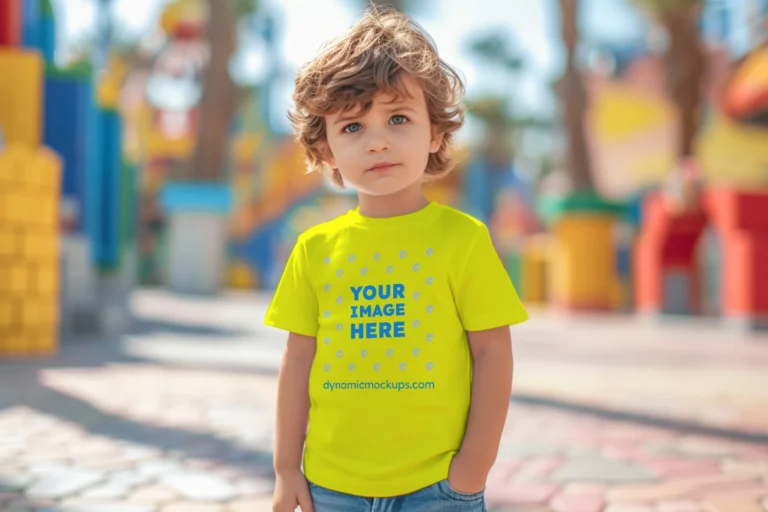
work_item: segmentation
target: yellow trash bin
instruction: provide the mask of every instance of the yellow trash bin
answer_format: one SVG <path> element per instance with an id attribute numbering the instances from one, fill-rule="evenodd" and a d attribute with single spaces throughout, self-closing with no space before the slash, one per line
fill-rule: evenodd
<path id="1" fill-rule="evenodd" d="M 521 254 L 521 270 L 520 274 L 521 286 L 521 299 L 527 304 L 542 306 L 547 302 L 547 289 L 548 261 L 549 255 L 548 246 L 550 237 L 548 234 L 531 236 L 525 242 Z"/>
<path id="2" fill-rule="evenodd" d="M 613 310 L 617 302 L 618 288 L 620 284 L 616 268 L 616 253 L 614 237 L 615 217 L 609 214 L 566 213 L 554 223 L 550 257 L 551 267 L 551 289 L 553 302 L 567 309 Z"/>

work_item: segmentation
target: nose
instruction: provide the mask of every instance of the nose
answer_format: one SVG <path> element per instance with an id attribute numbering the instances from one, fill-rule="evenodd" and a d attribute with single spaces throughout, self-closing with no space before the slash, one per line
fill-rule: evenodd
<path id="1" fill-rule="evenodd" d="M 370 153 L 378 153 L 390 149 L 390 144 L 387 138 L 384 133 L 380 130 L 368 130 L 369 137 L 367 141 L 367 151 Z"/>

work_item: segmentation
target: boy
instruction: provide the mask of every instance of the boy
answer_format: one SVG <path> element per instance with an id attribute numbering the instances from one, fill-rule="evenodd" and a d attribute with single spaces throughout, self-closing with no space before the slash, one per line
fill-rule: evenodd
<path id="1" fill-rule="evenodd" d="M 291 120 L 307 153 L 311 171 L 328 166 L 337 185 L 354 187 L 360 203 L 356 209 L 299 235 L 264 321 L 290 333 L 279 376 L 275 457 L 276 484 L 273 511 L 292 512 L 299 505 L 303 512 L 412 511 L 468 512 L 485 510 L 484 488 L 487 475 L 495 460 L 511 394 L 512 357 L 509 327 L 528 318 L 493 246 L 486 225 L 456 210 L 426 200 L 421 183 L 449 171 L 452 134 L 463 124 L 461 79 L 440 59 L 425 33 L 395 10 L 370 10 L 345 37 L 326 48 L 297 76 Z"/>

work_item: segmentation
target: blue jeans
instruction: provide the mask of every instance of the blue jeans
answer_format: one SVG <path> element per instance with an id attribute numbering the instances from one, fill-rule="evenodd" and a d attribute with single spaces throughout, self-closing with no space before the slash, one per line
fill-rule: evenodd
<path id="1" fill-rule="evenodd" d="M 400 496 L 383 498 L 370 498 L 352 495 L 330 490 L 309 482 L 309 488 L 315 512 L 487 512 L 483 491 L 471 494 L 467 494 L 456 491 L 451 488 L 445 479 L 432 485 L 408 494 Z"/>

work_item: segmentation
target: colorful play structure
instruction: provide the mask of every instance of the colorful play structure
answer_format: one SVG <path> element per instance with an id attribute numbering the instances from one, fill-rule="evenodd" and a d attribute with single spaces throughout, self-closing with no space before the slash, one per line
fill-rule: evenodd
<path id="1" fill-rule="evenodd" d="M 762 278 L 756 263 L 765 244 L 762 223 L 768 162 L 768 129 L 766 125 L 766 49 L 756 49 L 743 62 L 732 64 L 722 52 L 713 51 L 710 59 L 726 75 L 712 80 L 707 122 L 698 139 L 697 161 L 690 163 L 693 179 L 706 183 L 704 192 L 695 198 L 693 209 L 678 210 L 665 191 L 671 170 L 676 168 L 674 153 L 674 110 L 664 96 L 658 60 L 648 52 L 630 52 L 617 76 L 589 75 L 588 84 L 592 98 L 587 127 L 599 193 L 562 197 L 543 196 L 534 210 L 531 204 L 531 184 L 520 183 L 499 189 L 498 202 L 488 221 L 503 260 L 527 303 L 552 305 L 562 310 L 636 311 L 658 316 L 668 314 L 717 314 L 751 324 L 768 315 L 768 304 L 756 285 Z M 263 89 L 254 91 L 251 102 L 239 111 L 232 139 L 230 171 L 226 182 L 233 192 L 227 274 L 229 287 L 272 289 L 298 232 L 352 206 L 350 195 L 334 190 L 321 176 L 304 174 L 302 151 L 287 134 L 275 133 L 263 117 Z M 157 206 L 157 197 L 175 163 L 189 157 L 194 129 L 195 104 L 167 107 L 150 99 L 137 110 L 141 136 L 145 150 L 141 180 L 142 258 L 145 268 L 167 268 L 163 254 L 163 209 Z M 461 164 L 448 180 L 430 185 L 430 195 L 445 203 L 463 207 L 487 165 L 471 148 L 465 148 Z M 189 22 L 181 23 L 184 0 L 175 1 L 173 14 L 163 15 L 163 26 L 172 41 L 157 63 L 184 61 L 172 54 L 203 54 Z M 188 66 L 185 77 L 157 66 L 184 91 L 195 91 L 200 76 Z M 146 271 L 143 282 L 163 283 L 164 275 Z"/>
<path id="2" fill-rule="evenodd" d="M 114 56 L 96 69 L 87 61 L 60 66 L 54 58 L 56 26 L 50 0 L 0 0 L 0 76 L 13 78 L 0 81 L 0 358 L 55 353 L 61 338 L 73 333 L 117 333 L 126 326 L 128 296 L 136 284 L 167 286 L 169 279 L 169 217 L 201 197 L 193 184 L 179 183 L 179 169 L 192 152 L 206 55 L 200 13 L 191 7 L 196 0 L 173 0 L 159 20 L 169 40 L 146 76 L 134 72 Z M 668 182 L 674 165 L 674 112 L 660 87 L 658 62 L 644 52 L 635 52 L 616 77 L 592 73 L 587 78 L 591 99 L 587 130 L 599 193 L 560 197 L 534 190 L 537 185 L 483 174 L 494 170 L 473 147 L 459 147 L 457 169 L 443 180 L 428 184 L 430 198 L 473 211 L 473 192 L 501 180 L 494 207 L 486 219 L 507 269 L 526 303 L 571 311 L 626 311 L 657 317 L 677 314 L 716 315 L 745 328 L 768 328 L 768 146 L 768 47 L 761 47 L 735 64 L 716 51 L 710 57 L 721 72 L 708 85 L 707 119 L 697 141 L 697 154 L 677 183 Z M 221 183 L 206 192 L 207 205 L 225 220 L 227 228 L 223 274 L 228 288 L 270 290 L 275 286 L 298 232 L 354 207 L 354 195 L 334 187 L 321 175 L 305 173 L 303 152 L 288 133 L 278 133 L 266 119 L 270 80 L 247 91 L 233 123 L 228 167 Z"/>
<path id="3" fill-rule="evenodd" d="M 684 162 L 684 170 L 671 181 L 670 170 L 675 168 L 673 108 L 656 88 L 661 69 L 651 56 L 640 53 L 627 63 L 621 76 L 589 76 L 591 100 L 588 128 L 600 194 L 542 198 L 540 210 L 549 228 L 546 233 L 528 239 L 521 255 L 523 267 L 520 289 L 528 302 L 551 305 L 566 311 L 630 311 L 657 318 L 672 315 L 719 315 L 729 323 L 750 329 L 768 327 L 768 274 L 763 263 L 768 256 L 768 47 L 756 49 L 740 62 L 712 67 L 725 71 L 710 84 L 707 119 L 697 141 L 696 161 Z M 726 58 L 713 52 L 712 61 Z"/>
<path id="4" fill-rule="evenodd" d="M 3 0 L 0 4 L 0 75 L 6 78 L 0 82 L 0 221 L 0 357 L 55 353 L 60 336 L 85 327 L 98 330 L 107 327 L 110 303 L 115 313 L 125 309 L 124 301 L 131 287 L 130 279 L 123 282 L 126 258 L 133 244 L 133 167 L 122 158 L 122 122 L 108 70 L 99 82 L 93 69 L 83 64 L 60 68 L 54 61 L 55 22 L 49 0 Z"/>

